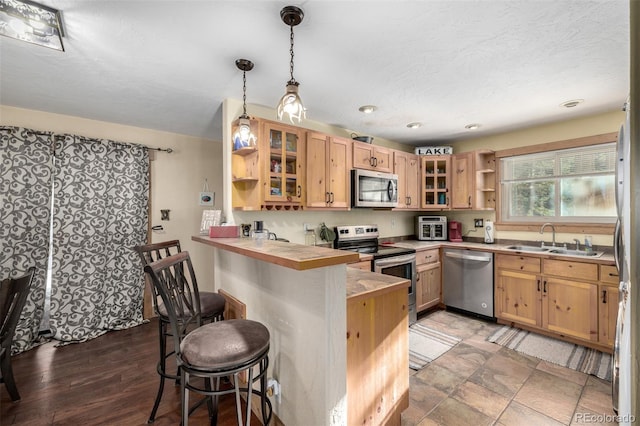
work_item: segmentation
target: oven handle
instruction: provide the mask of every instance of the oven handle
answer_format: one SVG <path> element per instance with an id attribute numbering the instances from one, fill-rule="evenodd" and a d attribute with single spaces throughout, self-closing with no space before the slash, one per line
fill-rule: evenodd
<path id="1" fill-rule="evenodd" d="M 408 255 L 396 256 L 388 258 L 374 260 L 374 267 L 386 267 L 399 265 L 408 263 L 416 260 L 416 254 L 410 254 Z"/>
<path id="2" fill-rule="evenodd" d="M 490 257 L 473 256 L 471 255 L 454 253 L 450 252 L 445 252 L 445 256 L 458 259 L 466 260 L 479 261 L 485 262 L 489 262 L 493 259 Z"/>

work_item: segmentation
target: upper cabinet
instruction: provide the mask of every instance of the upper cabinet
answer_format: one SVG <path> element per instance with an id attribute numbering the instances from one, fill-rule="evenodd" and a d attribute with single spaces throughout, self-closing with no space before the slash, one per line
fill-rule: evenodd
<path id="1" fill-rule="evenodd" d="M 496 210 L 496 160 L 494 151 L 486 150 L 474 151 L 474 164 L 475 170 L 474 181 L 475 191 L 474 208 L 477 210 Z"/>
<path id="2" fill-rule="evenodd" d="M 352 166 L 351 147 L 352 141 L 348 139 L 330 136 L 315 132 L 306 132 L 306 186 L 307 190 L 305 206 L 309 208 L 332 208 L 345 210 L 350 208 L 350 171 Z"/>
<path id="3" fill-rule="evenodd" d="M 353 167 L 356 168 L 384 172 L 391 172 L 393 167 L 392 160 L 392 150 L 390 149 L 361 142 L 357 142 L 353 141 Z"/>
<path id="4" fill-rule="evenodd" d="M 496 202 L 496 188 L 495 155 L 494 151 L 484 150 L 475 151 L 452 155 L 451 178 L 452 185 L 451 189 L 452 209 L 458 209 L 489 210 L 494 210 Z"/>
<path id="5" fill-rule="evenodd" d="M 398 209 L 420 209 L 420 192 L 419 188 L 420 176 L 420 157 L 414 154 L 393 150 L 393 165 L 394 163 L 393 173 L 398 175 Z"/>
<path id="6" fill-rule="evenodd" d="M 473 182 L 473 165 L 474 157 L 472 152 L 452 155 L 451 172 L 451 207 L 454 209 L 470 209 L 474 206 L 472 202 L 474 191 L 472 190 Z"/>
<path id="7" fill-rule="evenodd" d="M 262 139 L 266 154 L 263 166 L 266 203 L 289 203 L 300 204 L 304 198 L 305 144 L 301 129 L 272 122 L 265 122 L 263 132 L 266 137 Z"/>
<path id="8" fill-rule="evenodd" d="M 451 155 L 443 155 L 441 156 L 421 156 L 421 189 L 422 193 L 421 204 L 422 209 L 429 210 L 441 210 L 450 208 L 450 195 L 449 197 Z"/>
<path id="9" fill-rule="evenodd" d="M 252 125 L 258 135 L 256 144 L 248 147 L 233 146 L 232 157 L 232 208 L 242 210 L 281 209 L 300 209 L 305 196 L 304 178 L 305 174 L 305 143 L 302 130 L 292 126 L 283 125 L 265 120 L 252 120 Z M 236 122 L 231 128 L 235 130 Z"/>

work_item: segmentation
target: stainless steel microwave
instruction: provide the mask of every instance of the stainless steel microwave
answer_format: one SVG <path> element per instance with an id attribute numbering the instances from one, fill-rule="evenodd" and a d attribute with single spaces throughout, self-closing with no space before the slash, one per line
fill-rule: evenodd
<path id="1" fill-rule="evenodd" d="M 447 240 L 447 216 L 417 216 L 415 224 L 415 232 L 417 240 L 439 240 L 443 241 Z"/>
<path id="2" fill-rule="evenodd" d="M 397 190 L 398 176 L 393 174 L 357 169 L 353 169 L 351 174 L 352 180 L 352 190 L 351 195 L 353 207 L 393 208 L 398 206 L 398 195 Z"/>

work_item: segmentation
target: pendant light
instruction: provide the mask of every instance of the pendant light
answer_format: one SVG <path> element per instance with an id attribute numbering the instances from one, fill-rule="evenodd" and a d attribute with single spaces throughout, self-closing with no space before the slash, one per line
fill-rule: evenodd
<path id="1" fill-rule="evenodd" d="M 280 121 L 286 115 L 293 124 L 299 124 L 306 115 L 306 111 L 298 94 L 299 83 L 295 79 L 293 75 L 294 67 L 294 34 L 293 27 L 297 25 L 302 21 L 304 14 L 300 8 L 293 6 L 286 6 L 281 10 L 280 15 L 283 22 L 290 27 L 290 79 L 287 83 L 286 88 L 286 92 L 280 100 L 277 107 L 277 116 Z"/>
<path id="2" fill-rule="evenodd" d="M 256 146 L 256 137 L 252 131 L 252 121 L 248 115 L 246 109 L 246 72 L 253 69 L 254 65 L 250 60 L 244 59 L 237 59 L 235 62 L 237 68 L 243 71 L 243 113 L 234 124 L 236 128 L 233 138 L 234 144 L 233 149 L 236 150 L 243 148 Z"/>

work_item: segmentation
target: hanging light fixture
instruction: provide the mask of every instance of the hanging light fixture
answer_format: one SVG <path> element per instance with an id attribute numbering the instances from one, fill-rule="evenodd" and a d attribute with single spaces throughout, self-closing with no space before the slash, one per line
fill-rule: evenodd
<path id="1" fill-rule="evenodd" d="M 236 150 L 247 147 L 255 147 L 257 139 L 252 130 L 252 121 L 247 114 L 246 107 L 246 72 L 253 69 L 254 65 L 250 60 L 244 59 L 237 59 L 235 62 L 237 68 L 243 71 L 243 113 L 234 124 L 235 130 L 233 138 L 234 144 L 233 149 Z"/>
<path id="2" fill-rule="evenodd" d="M 298 125 L 306 115 L 306 111 L 298 94 L 299 83 L 295 79 L 293 75 L 294 67 L 294 34 L 293 27 L 300 24 L 304 16 L 303 12 L 300 8 L 293 6 L 286 6 L 281 10 L 280 15 L 283 22 L 290 27 L 290 79 L 287 83 L 286 88 L 286 92 L 280 100 L 277 107 L 277 116 L 280 121 L 286 113 L 291 122 Z"/>

